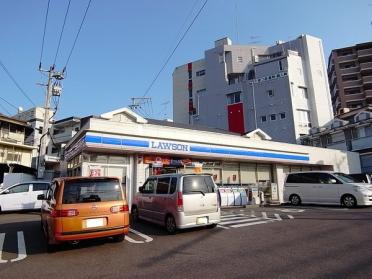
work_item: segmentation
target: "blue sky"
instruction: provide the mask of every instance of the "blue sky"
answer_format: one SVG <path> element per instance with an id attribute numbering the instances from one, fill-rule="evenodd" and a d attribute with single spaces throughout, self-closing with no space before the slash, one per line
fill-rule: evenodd
<path id="1" fill-rule="evenodd" d="M 90 9 L 68 66 L 56 119 L 74 116 L 98 115 L 130 104 L 130 98 L 142 96 L 196 13 L 205 0 L 138 0 L 134 1 L 92 0 Z M 290 40 L 304 33 L 322 38 L 326 57 L 332 49 L 372 40 L 372 0 L 314 0 L 310 1 L 282 0 L 209 0 L 207 4 L 149 93 L 153 103 L 143 106 L 146 115 L 155 118 L 172 118 L 172 73 L 175 67 L 204 57 L 204 50 L 212 48 L 215 40 L 228 35 L 234 43 L 247 44 L 254 41 L 264 45 L 271 45 L 277 40 Z M 45 82 L 46 78 L 38 72 L 45 15 L 48 0 L 0 0 L 0 59 L 29 97 L 39 106 L 43 106 L 45 90 L 35 83 Z M 42 61 L 42 67 L 47 68 L 53 63 L 67 5 L 69 0 L 51 0 Z M 89 0 L 72 0 L 56 64 L 57 69 L 62 69 L 65 64 L 86 7 Z M 17 107 L 29 108 L 33 105 L 22 94 L 0 67 L 0 97 Z M 14 115 L 17 110 L 0 99 L 0 113 Z"/>

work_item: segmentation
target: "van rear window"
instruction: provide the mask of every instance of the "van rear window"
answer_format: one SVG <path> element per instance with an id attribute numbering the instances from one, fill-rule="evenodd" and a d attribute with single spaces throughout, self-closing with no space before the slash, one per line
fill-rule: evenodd
<path id="1" fill-rule="evenodd" d="M 215 192 L 215 186 L 211 177 L 212 176 L 185 176 L 183 179 L 183 194 L 211 193 Z"/>
<path id="2" fill-rule="evenodd" d="M 118 180 L 111 179 L 113 180 L 89 180 L 66 181 L 65 183 L 63 195 L 63 204 L 85 203 L 94 202 L 117 201 L 123 200 L 121 189 L 121 187 Z"/>

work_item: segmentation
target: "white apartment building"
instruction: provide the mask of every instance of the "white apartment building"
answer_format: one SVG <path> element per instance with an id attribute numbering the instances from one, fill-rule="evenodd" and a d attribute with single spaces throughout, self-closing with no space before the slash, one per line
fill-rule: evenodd
<path id="1" fill-rule="evenodd" d="M 206 51 L 203 59 L 191 62 L 176 68 L 173 73 L 173 116 L 175 122 L 204 125 L 242 134 L 255 130 L 259 128 L 271 136 L 273 140 L 291 143 L 299 142 L 299 137 L 308 134 L 311 127 L 319 127 L 329 122 L 332 118 L 333 114 L 322 43 L 321 39 L 308 35 L 301 35 L 297 39 L 286 42 L 278 41 L 274 46 L 240 45 L 233 45 L 229 38 L 224 38 L 215 42 L 215 47 Z"/>

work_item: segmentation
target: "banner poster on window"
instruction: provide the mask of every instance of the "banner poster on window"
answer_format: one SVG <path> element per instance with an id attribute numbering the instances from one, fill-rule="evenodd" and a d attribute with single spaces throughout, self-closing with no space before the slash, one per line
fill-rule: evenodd
<path id="1" fill-rule="evenodd" d="M 98 167 L 91 167 L 89 171 L 89 176 L 92 177 L 97 177 L 102 176 L 102 168 Z"/>
<path id="2" fill-rule="evenodd" d="M 144 155 L 143 162 L 146 164 L 152 164 L 154 168 L 155 166 L 160 167 L 164 165 L 169 165 L 170 163 L 170 158 L 168 157 L 154 156 L 156 155 L 150 156 L 152 155 L 146 155 L 145 157 Z"/>
<path id="3" fill-rule="evenodd" d="M 203 168 L 203 164 L 202 163 L 194 162 L 192 164 L 194 168 L 193 169 L 194 173 L 202 173 Z"/>

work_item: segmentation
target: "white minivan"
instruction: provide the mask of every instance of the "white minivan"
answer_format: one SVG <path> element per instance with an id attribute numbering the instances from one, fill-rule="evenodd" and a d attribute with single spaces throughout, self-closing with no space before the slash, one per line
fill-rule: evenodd
<path id="1" fill-rule="evenodd" d="M 321 204 L 340 204 L 343 206 L 350 208 L 359 205 L 372 205 L 372 186 L 364 183 L 359 183 L 351 177 L 342 173 L 327 171 L 312 171 L 310 172 L 298 172 L 288 174 L 284 186 L 284 201 L 289 202 L 293 205 L 298 205 L 302 203 Z"/>
<path id="2" fill-rule="evenodd" d="M 16 184 L 0 191 L 0 212 L 4 211 L 27 210 L 36 209 L 40 209 L 42 201 L 37 199 L 37 196 L 41 194 L 45 194 L 49 187 L 50 183 L 46 181 L 31 181 L 29 182 L 24 182 Z"/>
<path id="3" fill-rule="evenodd" d="M 181 229 L 199 226 L 215 227 L 220 220 L 220 211 L 217 187 L 214 182 L 212 176 L 208 174 L 166 174 L 164 175 L 150 176 L 136 194 L 134 202 L 131 209 L 131 214 L 134 221 L 142 219 L 165 226 L 167 232 L 171 234 L 175 233 L 177 229 Z"/>

